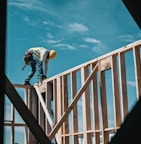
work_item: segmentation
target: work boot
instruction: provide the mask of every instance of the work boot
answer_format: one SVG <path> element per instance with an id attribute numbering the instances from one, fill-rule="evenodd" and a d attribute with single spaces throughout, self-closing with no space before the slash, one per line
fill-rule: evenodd
<path id="1" fill-rule="evenodd" d="M 28 82 L 30 81 L 24 81 L 24 85 L 32 85 Z"/>
<path id="2" fill-rule="evenodd" d="M 41 81 L 45 80 L 47 78 L 44 74 L 41 78 Z"/>

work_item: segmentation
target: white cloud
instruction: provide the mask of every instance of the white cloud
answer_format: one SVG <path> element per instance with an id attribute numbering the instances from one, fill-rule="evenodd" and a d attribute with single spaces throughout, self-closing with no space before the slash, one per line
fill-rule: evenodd
<path id="1" fill-rule="evenodd" d="M 61 41 L 59 40 L 55 41 L 57 40 L 47 40 L 47 43 L 51 44 L 55 44 L 59 42 Z"/>
<path id="2" fill-rule="evenodd" d="M 128 42 L 132 42 L 136 40 L 135 38 L 137 38 L 135 36 L 131 35 L 122 35 L 118 37 L 123 41 Z"/>
<path id="3" fill-rule="evenodd" d="M 81 32 L 79 33 L 83 32 L 87 32 L 89 30 L 85 25 L 77 23 L 73 23 L 68 25 L 70 31 L 75 32 Z"/>
<path id="4" fill-rule="evenodd" d="M 100 54 L 104 54 L 106 51 L 106 46 L 100 42 L 101 43 L 99 43 L 91 49 L 93 50 L 91 51 L 95 51 L 93 52 Z"/>
<path id="5" fill-rule="evenodd" d="M 33 21 L 27 16 L 26 15 L 23 19 L 28 25 L 35 26 L 37 25 L 37 22 Z"/>
<path id="6" fill-rule="evenodd" d="M 44 3 L 41 1 L 29 0 L 31 1 L 27 0 L 18 0 L 16 1 L 12 2 L 14 1 L 9 1 L 8 4 L 10 6 L 14 6 L 22 9 L 29 10 L 35 10 L 49 14 L 53 15 L 57 15 L 56 14 L 58 15 L 55 11 L 54 13 L 54 10 L 50 7 L 48 3 Z"/>
<path id="7" fill-rule="evenodd" d="M 86 45 L 81 45 L 78 47 L 84 48 L 88 48 L 88 46 Z"/>
<path id="8" fill-rule="evenodd" d="M 52 33 L 47 32 L 47 37 L 51 39 L 55 37 L 51 34 Z"/>
<path id="9" fill-rule="evenodd" d="M 96 43 L 96 44 L 100 43 L 100 41 L 93 38 L 85 38 L 84 40 L 87 42 L 92 43 Z"/>
<path id="10" fill-rule="evenodd" d="M 75 50 L 75 47 L 68 44 L 57 44 L 56 47 L 62 47 L 62 49 L 67 48 L 71 50 Z"/>

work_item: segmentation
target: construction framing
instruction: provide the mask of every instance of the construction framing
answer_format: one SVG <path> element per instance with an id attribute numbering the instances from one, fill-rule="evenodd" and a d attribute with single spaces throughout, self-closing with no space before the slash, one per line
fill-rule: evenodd
<path id="1" fill-rule="evenodd" d="M 86 144 L 107 144 L 120 127 L 125 118 L 132 108 L 134 104 L 138 101 L 141 95 L 141 69 L 140 54 L 141 40 L 135 42 L 95 59 L 80 65 L 69 70 L 54 76 L 45 80 L 40 84 L 36 84 L 32 87 L 30 87 L 18 84 L 12 84 L 17 89 L 22 89 L 24 94 L 25 99 L 25 103 L 36 119 L 44 132 L 53 143 L 62 144 L 77 144 L 81 143 Z M 5 120 L 5 127 L 8 126 L 11 128 L 11 144 L 14 144 L 14 130 L 16 126 L 20 126 L 25 128 L 25 144 L 32 143 L 32 144 L 37 143 L 36 139 L 29 130 L 26 123 L 17 124 L 13 115 L 14 106 L 12 106 L 12 120 Z"/>

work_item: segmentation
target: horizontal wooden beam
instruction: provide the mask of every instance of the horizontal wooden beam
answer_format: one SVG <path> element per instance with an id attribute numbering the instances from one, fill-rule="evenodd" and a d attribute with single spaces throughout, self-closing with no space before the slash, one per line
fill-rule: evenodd
<path id="1" fill-rule="evenodd" d="M 14 84 L 12 85 L 16 88 L 32 88 L 34 87 L 30 85 L 18 84 Z"/>

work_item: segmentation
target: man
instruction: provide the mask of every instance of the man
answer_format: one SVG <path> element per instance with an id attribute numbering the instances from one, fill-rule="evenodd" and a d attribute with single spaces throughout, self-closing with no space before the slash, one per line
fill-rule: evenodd
<path id="1" fill-rule="evenodd" d="M 47 50 L 46 48 L 40 47 L 36 47 L 28 49 L 26 53 L 25 54 L 24 59 L 25 65 L 27 65 L 31 66 L 31 71 L 27 76 L 24 82 L 25 85 L 30 85 L 30 80 L 34 75 L 36 71 L 36 67 L 37 65 L 38 73 L 39 73 L 38 76 L 40 82 L 44 79 L 46 78 L 48 66 L 48 62 L 51 58 L 52 59 L 56 57 L 56 51 L 54 50 Z M 43 65 L 44 67 L 44 72 L 43 69 Z"/>

